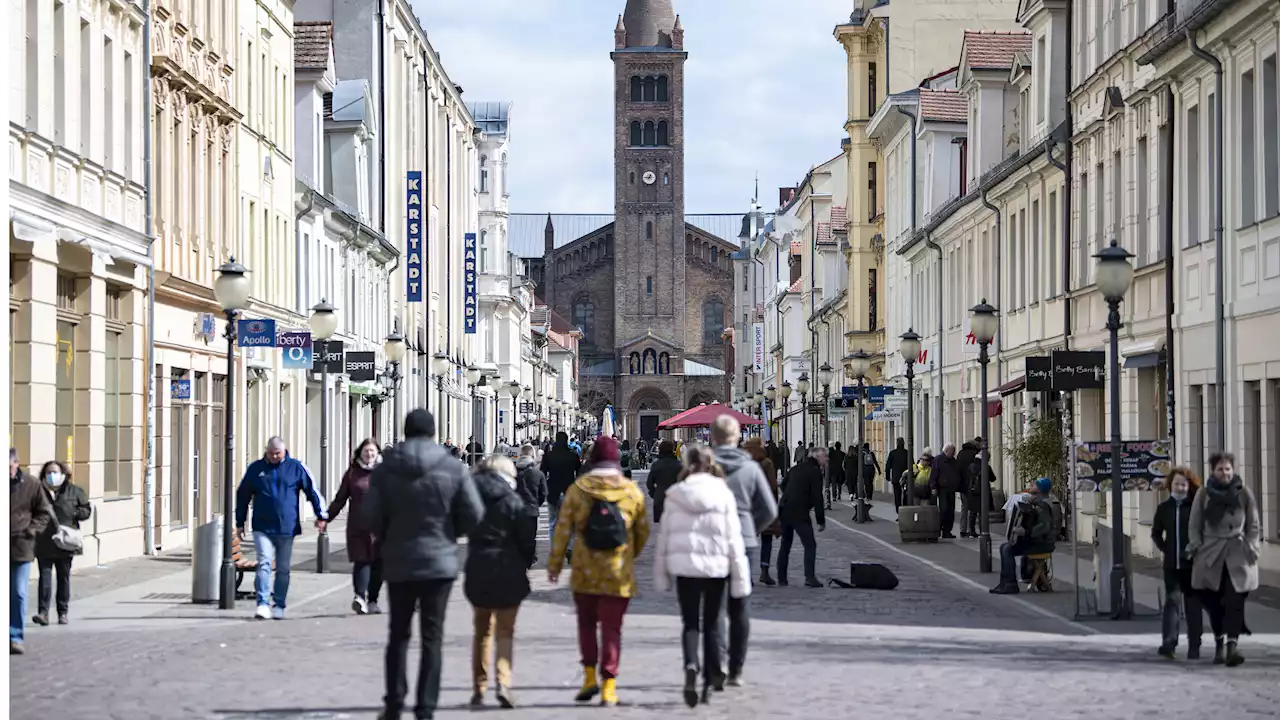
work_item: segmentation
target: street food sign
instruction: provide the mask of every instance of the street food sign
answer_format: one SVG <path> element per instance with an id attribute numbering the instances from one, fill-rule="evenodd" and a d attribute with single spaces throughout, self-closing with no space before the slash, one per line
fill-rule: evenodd
<path id="1" fill-rule="evenodd" d="M 466 233 L 464 237 L 464 334 L 476 334 L 478 322 L 477 286 L 478 271 L 477 256 L 477 237 L 475 233 Z"/>
<path id="2" fill-rule="evenodd" d="M 419 303 L 423 301 L 423 227 L 422 210 L 423 206 L 422 171 L 407 171 L 406 199 L 407 237 L 406 278 L 407 303 Z"/>
<path id="3" fill-rule="evenodd" d="M 1171 443 L 1166 440 L 1121 441 L 1120 471 L 1125 490 L 1157 490 L 1166 488 L 1168 476 L 1173 466 L 1170 456 Z M 1112 445 L 1108 442 L 1085 442 L 1076 451 L 1076 492 L 1110 492 L 1112 488 Z"/>

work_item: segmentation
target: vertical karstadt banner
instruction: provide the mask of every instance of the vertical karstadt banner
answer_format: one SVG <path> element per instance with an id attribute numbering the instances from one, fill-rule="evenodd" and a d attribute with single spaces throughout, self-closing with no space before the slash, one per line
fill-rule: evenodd
<path id="1" fill-rule="evenodd" d="M 764 327 L 764 323 L 754 323 L 752 329 L 752 349 L 753 373 L 762 373 L 763 369 L 765 350 Z"/>
<path id="2" fill-rule="evenodd" d="M 478 314 L 477 293 L 477 250 L 476 233 L 465 233 L 464 240 L 464 334 L 476 334 Z"/>
<path id="3" fill-rule="evenodd" d="M 422 242 L 423 238 L 422 205 L 423 196 L 421 187 L 422 171 L 407 171 L 406 197 L 407 211 L 407 255 L 405 264 L 406 278 L 407 302 L 418 303 L 423 301 L 423 253 Z"/>

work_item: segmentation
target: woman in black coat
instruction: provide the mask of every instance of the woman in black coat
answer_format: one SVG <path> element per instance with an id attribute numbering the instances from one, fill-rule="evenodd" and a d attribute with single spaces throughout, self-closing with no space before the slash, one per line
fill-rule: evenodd
<path id="1" fill-rule="evenodd" d="M 527 570 L 535 561 L 537 516 L 528 512 L 527 507 L 516 491 L 516 469 L 510 458 L 491 454 L 477 464 L 473 480 L 486 510 L 479 525 L 469 534 L 463 593 L 474 607 L 473 675 L 474 691 L 471 701 L 472 706 L 482 706 L 488 687 L 488 667 L 491 650 L 496 635 L 496 662 L 497 700 L 503 708 L 515 708 L 511 682 L 515 622 L 520 604 L 530 592 Z"/>
<path id="2" fill-rule="evenodd" d="M 81 522 L 91 517 L 91 506 L 83 489 L 71 482 L 71 474 L 67 466 L 59 461 L 49 461 L 43 466 L 40 473 L 41 488 L 48 496 L 57 524 L 51 523 L 37 540 L 36 554 L 39 570 L 38 595 L 38 612 L 31 620 L 38 625 L 48 625 L 48 613 L 56 572 L 56 607 L 59 625 L 67 625 L 70 595 L 70 575 L 73 558 L 83 552 L 83 545 L 70 550 L 55 544 L 54 537 L 61 525 L 79 531 Z"/>

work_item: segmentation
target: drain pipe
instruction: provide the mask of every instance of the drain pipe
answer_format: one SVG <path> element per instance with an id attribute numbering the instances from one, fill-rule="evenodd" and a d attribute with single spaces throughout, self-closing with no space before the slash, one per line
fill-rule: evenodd
<path id="1" fill-rule="evenodd" d="M 982 189 L 980 197 L 981 204 L 994 213 L 995 226 L 993 239 L 995 251 L 995 276 L 994 291 L 995 307 L 1001 310 L 997 314 L 996 351 L 995 355 L 997 387 L 1003 383 L 1002 338 L 1003 324 L 1006 313 L 1001 309 L 1002 295 L 1002 285 L 1000 281 L 1000 272 L 1002 256 L 1002 216 L 998 208 L 988 200 L 988 189 Z M 983 439 L 990 446 L 990 438 Z"/>
<path id="2" fill-rule="evenodd" d="M 147 298 L 147 331 L 146 366 L 144 370 L 148 378 L 147 385 L 150 389 L 146 417 L 146 452 L 143 489 L 143 523 L 144 555 L 156 555 L 155 528 L 155 455 L 157 412 L 160 397 L 154 370 L 155 358 L 155 277 L 154 220 L 152 205 L 152 174 L 151 101 L 153 89 L 149 66 L 145 73 L 145 86 L 144 95 L 148 104 L 148 111 L 143 113 L 143 184 L 147 199 L 145 214 L 145 233 L 148 241 Z M 146 19 L 143 25 L 143 56 L 149 65 L 151 58 L 151 22 L 150 0 L 144 0 L 142 8 Z"/>
<path id="3" fill-rule="evenodd" d="M 1176 392 L 1174 318 L 1176 303 L 1174 288 L 1175 277 L 1174 246 L 1174 216 L 1175 186 L 1174 175 L 1175 101 L 1172 86 L 1167 86 L 1165 94 L 1167 126 L 1164 131 L 1167 137 L 1163 154 L 1166 167 L 1162 211 L 1165 234 L 1164 240 L 1165 280 L 1165 338 L 1166 388 L 1166 431 L 1171 461 L 1177 458 L 1176 427 Z"/>
<path id="4" fill-rule="evenodd" d="M 1214 110 L 1216 167 L 1214 168 L 1216 183 L 1214 194 L 1215 284 L 1216 295 L 1215 312 L 1216 369 L 1215 382 L 1216 405 L 1214 418 L 1216 435 L 1215 440 L 1217 449 L 1226 449 L 1225 401 L 1226 397 L 1225 320 L 1223 231 L 1224 227 L 1223 198 L 1224 164 L 1223 154 L 1224 148 L 1223 119 L 1224 81 L 1223 65 L 1219 59 L 1198 46 L 1194 30 L 1186 30 L 1186 35 L 1189 52 L 1213 66 L 1215 78 L 1215 105 Z"/>
<path id="5" fill-rule="evenodd" d="M 911 157 L 910 182 L 910 221 L 911 235 L 914 236 L 918 225 L 917 198 L 917 156 L 918 146 L 916 134 L 917 115 L 898 104 L 893 107 L 910 120 Z M 938 252 L 939 274 L 938 290 L 939 300 L 938 331 L 938 370 L 939 386 L 935 393 L 940 397 L 941 390 L 943 345 L 942 330 L 943 325 L 941 308 L 942 288 L 942 250 L 927 233 L 925 237 L 927 244 Z M 908 421 L 914 426 L 916 419 L 909 417 Z M 935 413 L 938 418 L 939 428 L 941 430 L 941 416 Z M 888 55 L 888 49 L 886 45 L 886 58 Z"/>
<path id="6" fill-rule="evenodd" d="M 938 257 L 937 266 L 937 324 L 938 346 L 937 369 L 937 386 L 935 390 L 936 410 L 934 416 L 938 431 L 935 437 L 936 443 L 941 443 L 943 435 L 943 423 L 942 414 L 945 408 L 943 381 L 944 353 L 945 344 L 943 340 L 944 325 L 943 312 L 943 251 L 939 244 L 935 241 L 930 233 L 926 232 L 925 239 L 926 245 L 935 251 Z"/>

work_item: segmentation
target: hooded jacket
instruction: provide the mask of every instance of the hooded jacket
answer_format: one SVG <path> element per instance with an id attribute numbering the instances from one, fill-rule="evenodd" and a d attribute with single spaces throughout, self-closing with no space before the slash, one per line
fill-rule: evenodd
<path id="1" fill-rule="evenodd" d="M 534 458 L 527 456 L 520 456 L 515 463 L 517 473 L 516 478 L 516 491 L 527 507 L 538 508 L 547 501 L 548 493 L 546 477 L 539 468 Z"/>
<path id="2" fill-rule="evenodd" d="M 665 507 L 665 492 L 677 482 L 682 467 L 681 462 L 673 455 L 660 455 L 652 464 L 648 472 L 646 483 L 646 488 L 649 495 L 653 500 L 654 514 L 654 522 L 660 523 Z"/>
<path id="3" fill-rule="evenodd" d="M 53 517 L 47 493 L 41 488 L 42 483 L 19 470 L 16 476 L 11 477 L 10 502 L 10 530 L 11 534 L 10 557 L 11 563 L 32 562 L 35 558 L 35 549 L 36 539 L 43 534 Z"/>
<path id="4" fill-rule="evenodd" d="M 964 478 L 963 471 L 955 458 L 944 454 L 934 456 L 931 475 L 929 480 L 930 488 L 940 492 L 954 492 L 961 491 L 964 487 Z"/>
<path id="5" fill-rule="evenodd" d="M 892 482 L 896 484 L 900 484 L 902 480 L 902 474 L 910 468 L 911 463 L 911 459 L 903 441 L 899 440 L 897 446 L 888 453 L 885 464 L 885 475 Z"/>
<path id="6" fill-rule="evenodd" d="M 740 523 L 733 495 L 722 478 L 705 473 L 694 473 L 670 488 L 667 493 L 666 521 L 660 525 L 654 562 L 655 587 L 660 591 L 670 590 L 673 577 L 698 578 L 730 578 L 730 597 L 741 598 L 750 595 L 750 575 Z"/>
<path id="7" fill-rule="evenodd" d="M 385 454 L 383 463 L 374 470 L 361 514 L 363 522 L 381 538 L 384 578 L 389 582 L 455 579 L 458 572 L 458 538 L 469 534 L 481 519 L 484 509 L 474 483 L 462 463 L 440 445 L 426 438 L 410 438 Z"/>
<path id="8" fill-rule="evenodd" d="M 545 474 L 547 486 L 547 501 L 553 505 L 559 504 L 564 493 L 574 482 L 581 467 L 581 459 L 568 445 L 567 440 L 557 437 L 557 441 L 549 452 L 545 453 L 542 459 L 540 469 Z"/>
<path id="9" fill-rule="evenodd" d="M 964 481 L 961 490 L 967 494 L 980 494 L 980 485 L 974 482 L 978 474 L 973 471 L 974 460 L 978 458 L 979 448 L 972 440 L 963 442 L 958 452 L 956 460 Z M 978 489 L 977 493 L 969 492 L 975 485 Z"/>
<path id="10" fill-rule="evenodd" d="M 54 535 L 60 525 L 80 529 L 81 522 L 90 518 L 92 509 L 86 493 L 82 488 L 69 481 L 65 481 L 57 488 L 50 488 L 42 483 L 57 525 L 51 522 L 37 540 L 35 551 L 36 557 L 40 559 L 60 559 L 82 554 L 83 548 L 72 551 L 61 549 L 54 542 Z"/>
<path id="11" fill-rule="evenodd" d="M 713 448 L 713 453 L 725 474 L 725 483 L 734 496 L 745 547 L 752 548 L 759 546 L 758 528 L 765 528 L 778 517 L 778 509 L 773 491 L 758 463 L 744 450 L 731 446 L 718 446 Z"/>
<path id="12" fill-rule="evenodd" d="M 302 531 L 300 519 L 299 492 L 306 496 L 318 518 L 327 520 L 328 516 L 308 470 L 302 463 L 287 453 L 280 463 L 272 464 L 264 457 L 250 464 L 237 490 L 235 511 L 237 527 L 244 527 L 248 515 L 249 505 L 253 504 L 252 531 L 270 535 L 300 535 Z"/>
<path id="13" fill-rule="evenodd" d="M 530 593 L 527 570 L 535 561 L 537 516 L 529 514 L 526 504 L 504 477 L 489 471 L 475 473 L 473 480 L 485 508 L 482 519 L 469 535 L 464 583 L 464 594 L 473 606 L 481 608 L 507 608 L 519 605 Z"/>
<path id="14" fill-rule="evenodd" d="M 625 520 L 630 542 L 611 550 L 596 550 L 589 547 L 583 537 L 577 537 L 571 562 L 571 590 L 576 593 L 631 598 L 636 592 L 635 560 L 649 539 L 650 527 L 644 496 L 639 487 L 625 478 L 618 467 L 602 467 L 586 473 L 569 487 L 563 498 L 547 564 L 549 573 L 556 574 L 561 572 L 570 538 L 575 534 L 581 535 L 591 508 L 597 499 L 615 503 Z"/>

